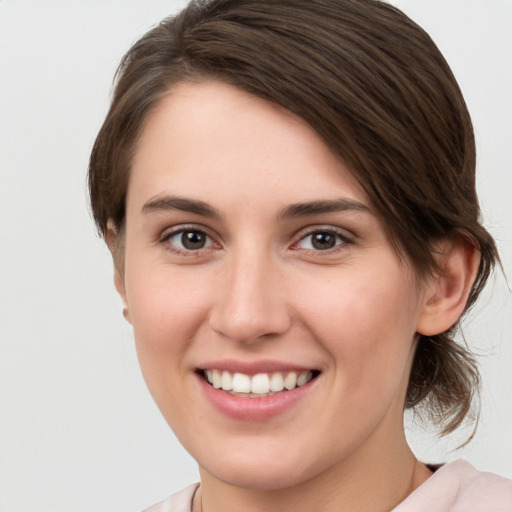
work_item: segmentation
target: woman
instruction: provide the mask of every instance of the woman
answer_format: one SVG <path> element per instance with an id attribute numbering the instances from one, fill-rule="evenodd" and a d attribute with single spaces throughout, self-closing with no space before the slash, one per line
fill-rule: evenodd
<path id="1" fill-rule="evenodd" d="M 469 414 L 480 376 L 472 355 L 452 338 L 462 314 L 475 302 L 498 258 L 495 242 L 480 223 L 475 186 L 475 151 L 471 122 L 459 89 L 449 67 L 427 34 L 398 10 L 375 0 L 297 0 L 293 1 L 215 0 L 191 4 L 178 15 L 164 21 L 133 46 L 122 62 L 112 105 L 92 151 L 89 177 L 93 215 L 114 257 L 116 287 L 124 302 L 124 316 L 133 325 L 140 365 L 151 393 L 171 428 L 199 464 L 201 481 L 150 510 L 154 511 L 287 510 L 349 511 L 512 510 L 512 482 L 479 472 L 463 461 L 439 467 L 418 462 L 404 439 L 403 408 L 419 408 L 445 433 L 454 431 Z"/>

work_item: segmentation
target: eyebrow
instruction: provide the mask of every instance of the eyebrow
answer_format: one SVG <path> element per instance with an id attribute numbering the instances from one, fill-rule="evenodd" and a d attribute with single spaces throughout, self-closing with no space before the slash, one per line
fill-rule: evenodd
<path id="1" fill-rule="evenodd" d="M 149 213 L 169 211 L 169 210 L 180 211 L 191 213 L 210 218 L 220 218 L 219 212 L 214 208 L 203 201 L 173 196 L 168 196 L 158 197 L 158 196 L 145 203 L 142 209 L 142 213 Z"/>
<path id="2" fill-rule="evenodd" d="M 281 220 L 306 216 L 313 215 L 346 211 L 352 211 L 373 214 L 369 206 L 361 202 L 346 198 L 339 198 L 341 199 L 327 200 L 320 200 L 308 202 L 292 204 L 286 207 L 279 213 L 278 218 Z"/>
<path id="3" fill-rule="evenodd" d="M 373 214 L 370 207 L 361 202 L 346 198 L 329 200 L 319 200 L 292 204 L 287 206 L 278 213 L 278 220 L 284 220 L 313 215 L 345 211 L 353 211 Z M 169 211 L 181 211 L 195 214 L 206 217 L 219 219 L 221 216 L 218 210 L 203 201 L 174 196 L 158 196 L 145 203 L 142 209 L 142 213 L 149 213 Z"/>

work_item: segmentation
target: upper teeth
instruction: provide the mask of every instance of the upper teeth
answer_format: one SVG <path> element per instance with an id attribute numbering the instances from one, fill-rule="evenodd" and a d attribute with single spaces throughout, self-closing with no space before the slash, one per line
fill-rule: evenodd
<path id="1" fill-rule="evenodd" d="M 311 371 L 303 371 L 299 373 L 294 371 L 284 373 L 276 372 L 271 374 L 261 373 L 251 376 L 241 373 L 231 373 L 227 371 L 217 370 L 205 370 L 206 379 L 213 387 L 227 391 L 232 391 L 236 393 L 251 393 L 260 395 L 272 392 L 278 392 L 284 389 L 291 390 L 307 383 L 312 379 L 313 375 Z"/>

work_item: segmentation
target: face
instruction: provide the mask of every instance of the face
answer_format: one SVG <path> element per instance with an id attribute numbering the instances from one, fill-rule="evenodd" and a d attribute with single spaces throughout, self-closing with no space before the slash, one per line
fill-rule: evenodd
<path id="1" fill-rule="evenodd" d="M 222 83 L 208 82 L 177 84 L 149 115 L 135 151 L 127 201 L 124 275 L 115 277 L 134 329 L 139 360 L 150 391 L 173 431 L 200 465 L 202 476 L 231 484 L 262 489 L 289 487 L 343 467 L 384 456 L 402 431 L 402 411 L 418 324 L 426 295 L 406 262 L 399 262 L 380 221 L 359 184 L 344 165 L 305 122 L 284 109 Z"/>

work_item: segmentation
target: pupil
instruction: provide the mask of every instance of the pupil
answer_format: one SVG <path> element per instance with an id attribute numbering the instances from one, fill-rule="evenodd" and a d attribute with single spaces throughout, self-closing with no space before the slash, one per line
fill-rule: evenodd
<path id="1" fill-rule="evenodd" d="M 314 233 L 312 240 L 312 244 L 315 249 L 324 250 L 332 248 L 335 246 L 335 235 L 326 232 Z"/>
<path id="2" fill-rule="evenodd" d="M 205 235 L 202 233 L 194 231 L 191 231 L 182 233 L 182 243 L 185 248 L 191 250 L 195 250 L 203 248 L 205 244 Z"/>

